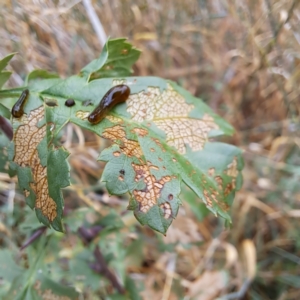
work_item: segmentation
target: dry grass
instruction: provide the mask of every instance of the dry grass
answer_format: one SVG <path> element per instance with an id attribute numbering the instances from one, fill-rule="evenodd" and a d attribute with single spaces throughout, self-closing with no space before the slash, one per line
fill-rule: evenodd
<path id="1" fill-rule="evenodd" d="M 129 271 L 145 284 L 144 299 L 178 299 L 181 292 L 186 299 L 215 299 L 221 295 L 226 299 L 300 299 L 300 250 L 299 246 L 300 190 L 300 88 L 299 84 L 300 46 L 300 6 L 298 0 L 254 0 L 230 1 L 226 0 L 198 1 L 194 0 L 180 1 L 139 0 L 135 1 L 104 0 L 92 2 L 108 36 L 114 37 L 128 37 L 133 44 L 142 50 L 143 54 L 135 67 L 135 75 L 154 75 L 171 79 L 178 82 L 192 93 L 202 98 L 218 113 L 236 127 L 236 135 L 228 141 L 245 149 L 244 187 L 237 195 L 232 211 L 233 227 L 229 230 L 223 231 L 221 224 L 210 215 L 200 223 L 186 205 L 169 231 L 164 243 L 176 243 L 175 252 L 162 252 L 150 247 L 144 250 L 144 264 L 142 268 L 132 267 Z M 19 54 L 11 64 L 14 74 L 10 82 L 11 86 L 22 84 L 25 74 L 36 67 L 58 72 L 63 77 L 77 72 L 100 52 L 101 47 L 81 2 L 77 1 L 2 1 L 0 16 L 0 57 L 16 50 Z M 95 167 L 96 149 L 103 147 L 101 140 L 96 140 L 87 133 L 70 126 L 66 134 L 66 144 L 74 156 L 70 161 L 74 171 L 75 191 L 79 192 L 101 176 L 101 168 Z M 96 210 L 100 208 L 95 203 L 79 193 L 79 197 Z M 119 207 L 121 200 L 115 197 L 109 205 Z M 146 236 L 153 239 L 153 234 L 146 229 L 141 229 Z M 125 216 L 124 220 L 130 225 L 133 221 Z M 182 247 L 184 243 L 191 244 L 190 248 Z M 74 144 L 73 130 L 78 139 Z M 94 198 L 98 195 L 91 192 Z"/>

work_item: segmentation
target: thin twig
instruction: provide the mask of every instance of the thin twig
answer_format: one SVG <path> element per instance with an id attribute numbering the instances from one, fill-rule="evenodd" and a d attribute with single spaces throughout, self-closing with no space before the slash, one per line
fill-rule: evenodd
<path id="1" fill-rule="evenodd" d="M 125 294 L 125 290 L 124 288 L 119 282 L 116 277 L 109 269 L 106 262 L 104 257 L 101 252 L 99 246 L 97 245 L 94 251 L 94 255 L 96 260 L 96 263 L 90 266 L 96 272 L 105 276 L 111 283 L 114 288 L 121 294 Z"/>
<path id="2" fill-rule="evenodd" d="M 48 227 L 45 226 L 41 227 L 34 232 L 24 243 L 21 247 L 20 249 L 21 251 L 23 250 L 31 244 L 45 232 L 47 228 Z"/>
<path id="3" fill-rule="evenodd" d="M 255 38 L 255 32 L 251 28 L 248 22 L 249 31 L 261 57 L 259 66 L 255 69 L 251 75 L 254 76 L 255 73 L 264 68 L 271 68 L 272 66 L 268 59 L 267 55 L 271 52 L 275 45 L 279 34 L 282 29 L 284 24 L 286 24 L 291 17 L 296 6 L 299 2 L 294 0 L 288 12 L 288 16 L 286 20 L 276 28 L 275 21 L 271 13 L 271 6 L 268 0 L 264 0 L 267 8 L 270 12 L 268 13 L 270 25 L 272 32 L 272 39 L 265 47 L 261 47 Z M 278 77 L 271 74 L 272 78 L 277 86 L 278 89 L 282 95 L 283 101 L 286 107 L 287 111 L 291 116 L 291 120 L 295 120 L 297 116 L 297 110 L 295 106 L 291 104 L 288 98 L 288 95 L 282 83 Z"/>
<path id="4" fill-rule="evenodd" d="M 82 237 L 83 241 L 85 244 L 89 244 L 93 239 L 97 237 L 99 233 L 103 228 L 103 227 L 99 225 L 96 225 L 89 228 L 84 227 L 82 226 L 78 228 L 78 232 L 81 237 Z"/>
<path id="5" fill-rule="evenodd" d="M 272 14 L 272 9 L 269 0 L 265 0 L 266 6 L 268 7 L 269 13 L 269 19 L 273 35 L 273 40 L 272 44 L 274 45 L 276 43 L 274 43 L 277 39 L 280 32 L 285 24 L 288 23 L 294 11 L 294 10 L 299 3 L 299 1 L 294 0 L 288 12 L 288 14 L 286 20 L 280 23 L 278 27 L 276 29 L 276 23 Z"/>
<path id="6" fill-rule="evenodd" d="M 94 9 L 90 0 L 83 0 L 83 3 L 89 18 L 94 29 L 98 37 L 101 47 L 103 47 L 106 42 L 107 38 L 107 36 L 105 32 L 101 22 L 98 17 Z"/>

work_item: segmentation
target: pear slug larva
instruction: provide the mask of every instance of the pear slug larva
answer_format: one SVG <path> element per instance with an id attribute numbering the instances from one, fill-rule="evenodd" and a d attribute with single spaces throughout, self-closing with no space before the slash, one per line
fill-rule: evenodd
<path id="1" fill-rule="evenodd" d="M 14 105 L 11 112 L 13 117 L 18 118 L 20 118 L 24 113 L 24 106 L 29 95 L 29 90 L 27 89 L 23 91 L 20 97 Z"/>
<path id="2" fill-rule="evenodd" d="M 117 85 L 113 87 L 104 95 L 99 104 L 91 113 L 88 117 L 88 121 L 93 124 L 96 124 L 103 120 L 109 112 L 114 106 L 127 100 L 130 94 L 130 88 L 126 85 Z"/>

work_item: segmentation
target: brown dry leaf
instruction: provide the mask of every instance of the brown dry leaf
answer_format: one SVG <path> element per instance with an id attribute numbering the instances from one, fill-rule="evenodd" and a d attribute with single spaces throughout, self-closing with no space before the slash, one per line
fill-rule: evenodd
<path id="1" fill-rule="evenodd" d="M 189 117 L 189 113 L 193 110 L 194 106 L 186 103 L 184 97 L 177 92 L 168 84 L 167 89 L 161 92 L 159 87 L 149 87 L 146 92 L 144 91 L 136 94 L 132 94 L 127 101 L 127 111 L 131 114 L 134 121 L 141 122 L 146 120 L 154 122 L 157 127 L 165 132 L 167 136 L 166 140 L 168 144 L 175 147 L 179 153 L 184 154 L 186 151 L 186 145 L 189 145 L 193 151 L 202 150 L 205 143 L 211 130 L 219 128 L 211 116 L 205 114 L 202 119 L 197 119 Z"/>
<path id="2" fill-rule="evenodd" d="M 238 253 L 237 249 L 234 245 L 230 243 L 224 242 L 223 245 L 224 249 L 225 247 L 226 255 L 226 268 L 230 268 L 233 264 L 237 262 L 238 258 Z"/>
<path id="3" fill-rule="evenodd" d="M 207 271 L 196 280 L 189 286 L 189 290 L 188 293 L 189 297 L 193 297 L 193 299 L 198 300 L 212 300 L 216 298 L 220 292 L 220 291 L 226 287 L 228 280 L 226 273 L 222 271 Z"/>
<path id="4" fill-rule="evenodd" d="M 46 135 L 46 124 L 39 128 L 37 125 L 44 117 L 44 107 L 43 106 L 31 111 L 28 115 L 24 114 L 19 120 L 22 124 L 17 129 L 14 136 L 15 148 L 15 155 L 13 161 L 22 167 L 30 167 L 32 171 L 33 182 L 30 183 L 30 187 L 33 191 L 36 197 L 35 208 L 40 209 L 43 215 L 51 222 L 56 218 L 57 214 L 56 210 L 57 206 L 53 199 L 49 196 L 47 174 L 47 167 L 42 165 L 40 159 L 37 147 Z M 30 191 L 26 190 L 24 192 L 26 197 L 30 196 Z"/>
<path id="5" fill-rule="evenodd" d="M 242 246 L 243 254 L 245 265 L 245 271 L 247 278 L 251 280 L 255 277 L 256 271 L 256 249 L 254 244 L 252 240 L 247 239 L 242 242 Z"/>

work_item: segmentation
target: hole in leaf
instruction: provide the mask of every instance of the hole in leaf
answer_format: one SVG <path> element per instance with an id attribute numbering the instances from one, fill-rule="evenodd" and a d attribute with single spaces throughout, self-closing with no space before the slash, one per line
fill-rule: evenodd
<path id="1" fill-rule="evenodd" d="M 83 107 L 84 106 L 86 106 L 93 105 L 93 104 L 92 100 L 89 99 L 82 102 Z"/>
<path id="2" fill-rule="evenodd" d="M 58 106 L 57 100 L 55 99 L 46 99 L 45 102 L 47 106 L 52 107 Z"/>

